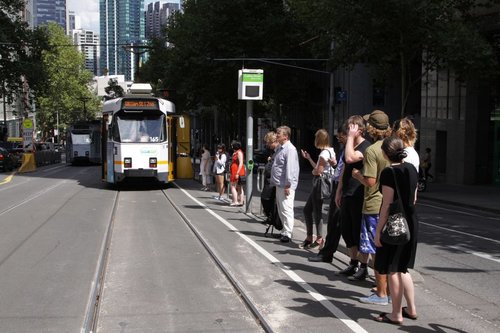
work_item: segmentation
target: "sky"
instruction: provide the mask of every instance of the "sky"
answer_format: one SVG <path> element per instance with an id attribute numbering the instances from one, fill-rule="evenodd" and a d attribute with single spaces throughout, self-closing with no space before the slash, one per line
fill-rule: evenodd
<path id="1" fill-rule="evenodd" d="M 76 15 L 80 17 L 82 29 L 87 29 L 99 33 L 99 0 L 67 0 L 67 10 L 75 12 Z M 150 3 L 159 0 L 144 0 L 145 6 Z M 171 2 L 180 2 L 177 0 L 171 0 Z"/>

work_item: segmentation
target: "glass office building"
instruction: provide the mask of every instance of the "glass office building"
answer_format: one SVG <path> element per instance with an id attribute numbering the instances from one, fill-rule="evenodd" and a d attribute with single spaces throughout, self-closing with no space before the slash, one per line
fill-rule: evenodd
<path id="1" fill-rule="evenodd" d="M 32 13 L 33 17 L 33 25 L 36 27 L 51 22 L 55 22 L 59 24 L 64 30 L 67 34 L 66 15 L 66 0 L 32 0 L 33 9 Z"/>
<path id="2" fill-rule="evenodd" d="M 100 36 L 101 40 L 100 73 L 112 75 L 125 75 L 126 80 L 132 80 L 139 63 L 139 59 L 144 51 L 137 46 L 144 45 L 145 36 L 144 11 L 144 0 L 100 0 Z"/>

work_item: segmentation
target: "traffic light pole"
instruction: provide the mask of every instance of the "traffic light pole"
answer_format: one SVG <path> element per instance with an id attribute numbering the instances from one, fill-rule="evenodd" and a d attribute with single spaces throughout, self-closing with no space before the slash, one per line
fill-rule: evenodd
<path id="1" fill-rule="evenodd" d="M 253 170 L 252 172 L 253 166 L 253 100 L 247 100 L 246 103 L 247 130 L 247 147 L 246 151 L 247 163 L 246 188 L 246 208 L 245 212 L 249 213 L 252 198 L 253 186 Z"/>

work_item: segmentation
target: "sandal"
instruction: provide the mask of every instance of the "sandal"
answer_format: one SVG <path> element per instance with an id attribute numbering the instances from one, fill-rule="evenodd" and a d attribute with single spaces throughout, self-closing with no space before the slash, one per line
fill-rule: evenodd
<path id="1" fill-rule="evenodd" d="M 398 321 L 392 320 L 386 316 L 389 314 L 385 313 L 381 313 L 379 316 L 374 318 L 375 321 L 383 323 L 388 323 L 394 325 L 402 325 L 403 322 L 402 321 Z"/>
<path id="2" fill-rule="evenodd" d="M 307 239 L 303 241 L 299 246 L 299 248 L 303 249 L 307 249 L 311 247 L 312 241 Z"/>
<path id="3" fill-rule="evenodd" d="M 319 251 L 320 250 L 323 248 L 324 244 L 324 239 L 322 238 L 317 238 L 310 246 L 310 248 L 314 248 L 318 247 Z"/>
<path id="4" fill-rule="evenodd" d="M 405 319 L 406 318 L 413 320 L 417 320 L 418 319 L 418 315 L 410 315 L 407 311 L 407 307 L 402 307 L 402 315 Z"/>

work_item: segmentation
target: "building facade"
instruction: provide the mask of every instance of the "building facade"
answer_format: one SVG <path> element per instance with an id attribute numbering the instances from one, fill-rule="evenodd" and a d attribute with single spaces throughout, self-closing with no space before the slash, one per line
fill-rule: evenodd
<path id="1" fill-rule="evenodd" d="M 167 25 L 169 17 L 176 11 L 180 10 L 180 6 L 178 3 L 174 3 L 162 1 L 156 1 L 156 2 L 148 4 L 147 9 L 145 12 L 146 33 L 146 39 L 156 38 L 160 37 L 162 33 L 162 29 Z"/>
<path id="2" fill-rule="evenodd" d="M 145 44 L 145 29 L 143 9 L 144 7 L 144 0 L 100 0 L 100 38 L 102 45 L 100 55 L 100 67 L 99 72 L 104 74 L 117 75 L 121 74 L 125 75 L 126 80 L 133 80 L 134 75 L 139 63 L 140 58 L 143 56 L 140 46 Z"/>
<path id="3" fill-rule="evenodd" d="M 94 32 L 90 30 L 72 30 L 72 38 L 75 45 L 77 45 L 78 50 L 84 54 L 85 60 L 85 68 L 89 70 L 95 74 L 93 75 L 98 75 L 99 62 L 100 44 L 100 40 L 98 35 Z"/>
<path id="4" fill-rule="evenodd" d="M 66 0 L 32 0 L 33 8 L 32 12 L 33 16 L 33 26 L 35 27 L 46 24 L 50 22 L 55 22 L 61 26 L 67 34 Z"/>

